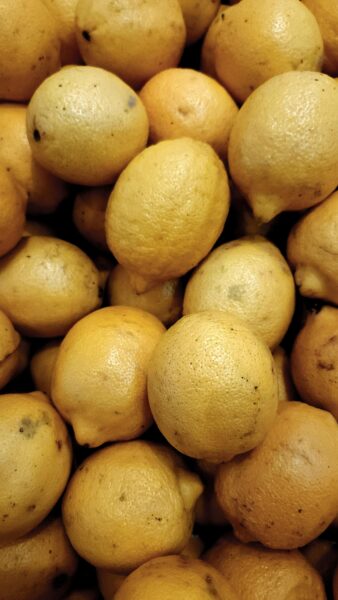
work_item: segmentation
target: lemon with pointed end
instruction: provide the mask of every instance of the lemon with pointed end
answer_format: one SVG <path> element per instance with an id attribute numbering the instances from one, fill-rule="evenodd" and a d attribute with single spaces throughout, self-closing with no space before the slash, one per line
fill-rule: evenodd
<path id="1" fill-rule="evenodd" d="M 173 140 L 166 140 L 147 148 L 136 157 L 121 174 L 113 190 L 109 200 L 106 215 L 106 233 L 108 246 L 118 261 L 130 274 L 132 284 L 137 292 L 147 291 L 161 281 L 165 281 L 181 276 L 197 264 L 210 250 L 222 231 L 229 209 L 229 190 L 227 174 L 223 164 L 209 144 L 188 138 L 180 138 Z"/>
<path id="2" fill-rule="evenodd" d="M 338 273 L 337 258 L 338 248 L 336 232 L 338 225 L 338 193 L 334 192 L 323 202 L 314 208 L 301 218 L 291 230 L 287 243 L 287 253 L 288 259 L 295 272 L 295 280 L 301 295 L 312 298 L 318 298 L 338 305 Z"/>
<path id="3" fill-rule="evenodd" d="M 66 420 L 72 424 L 77 442 L 94 448 L 108 441 L 128 440 L 140 437 L 152 423 L 152 417 L 149 407 L 147 395 L 146 374 L 153 350 L 166 329 L 156 317 L 137 308 L 121 306 L 108 307 L 92 313 L 75 324 L 64 338 L 58 353 L 52 379 L 52 398 L 55 405 Z"/>
<path id="4" fill-rule="evenodd" d="M 231 175 L 253 210 L 255 217 L 266 223 L 283 211 L 294 211 L 303 210 L 320 202 L 336 188 L 338 181 L 338 113 L 336 109 L 338 100 L 338 86 L 332 78 L 320 73 L 291 71 L 274 77 L 260 86 L 246 101 L 239 112 L 231 132 L 229 146 L 229 162 Z"/>

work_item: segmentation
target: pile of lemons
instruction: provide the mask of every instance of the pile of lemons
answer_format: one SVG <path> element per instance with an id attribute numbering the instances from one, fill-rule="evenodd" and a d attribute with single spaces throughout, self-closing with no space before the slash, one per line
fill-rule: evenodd
<path id="1" fill-rule="evenodd" d="M 338 258 L 338 0 L 141 0 L 0 0 L 0 600 L 338 600 Z"/>

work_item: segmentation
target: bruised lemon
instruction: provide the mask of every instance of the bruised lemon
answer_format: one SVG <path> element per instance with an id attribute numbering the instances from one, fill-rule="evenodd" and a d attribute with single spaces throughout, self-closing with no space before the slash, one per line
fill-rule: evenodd
<path id="1" fill-rule="evenodd" d="M 69 587 L 78 566 L 78 558 L 67 537 L 60 517 L 45 521 L 26 536 L 11 543 L 0 546 L 0 598 L 8 600 L 33 600 L 58 600 L 62 598 Z"/>
<path id="2" fill-rule="evenodd" d="M 243 457 L 235 458 L 230 462 L 219 467 L 216 479 L 216 492 L 221 506 L 234 529 L 236 536 L 243 542 L 258 541 L 271 549 L 291 550 L 305 545 L 320 535 L 330 524 L 337 514 L 338 498 L 338 426 L 332 415 L 326 411 L 298 402 L 285 402 L 280 404 L 279 412 L 266 437 L 259 446 Z"/>
<path id="3" fill-rule="evenodd" d="M 221 245 L 211 252 L 208 256 L 195 271 L 189 281 L 185 293 L 183 310 L 184 314 L 188 314 L 208 310 L 223 310 L 238 316 L 247 322 L 253 329 L 267 344 L 270 348 L 274 348 L 283 338 L 290 324 L 295 309 L 295 286 L 291 271 L 286 261 L 276 246 L 261 236 L 247 236 Z"/>
<path id="4" fill-rule="evenodd" d="M 0 457 L 0 473 L 4 483 L 0 500 L 0 544 L 8 543 L 28 533 L 41 523 L 50 512 L 63 492 L 69 476 L 72 462 L 72 452 L 67 430 L 59 414 L 49 403 L 28 394 L 6 394 L 0 396 L 0 430 L 2 442 Z"/>

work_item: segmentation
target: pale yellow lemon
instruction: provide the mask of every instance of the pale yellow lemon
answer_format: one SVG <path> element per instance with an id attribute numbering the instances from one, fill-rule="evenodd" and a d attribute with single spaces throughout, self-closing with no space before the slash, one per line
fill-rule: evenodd
<path id="1" fill-rule="evenodd" d="M 240 110 L 231 132 L 229 146 L 229 162 L 231 175 L 248 202 L 257 218 L 264 222 L 268 222 L 279 213 L 286 210 L 292 211 L 303 210 L 322 201 L 336 188 L 338 181 L 338 115 L 337 110 L 338 86 L 333 79 L 321 73 L 292 71 L 274 77 L 263 84 L 249 97 Z"/>
<path id="2" fill-rule="evenodd" d="M 27 114 L 27 131 L 34 158 L 45 168 L 55 175 L 72 183 L 84 185 L 101 185 L 110 184 L 131 159 L 143 149 L 146 144 L 148 135 L 148 119 L 142 103 L 133 90 L 117 76 L 97 67 L 83 66 L 68 66 L 45 80 L 36 91 L 29 104 Z"/>
<path id="3" fill-rule="evenodd" d="M 209 310 L 222 310 L 238 316 L 247 322 L 258 335 L 272 348 L 276 347 L 284 336 L 290 324 L 295 309 L 295 286 L 291 271 L 286 261 L 276 246 L 263 237 L 259 236 L 247 236 L 221 245 L 211 252 L 195 271 L 189 281 L 184 295 L 183 313 L 187 314 Z"/>

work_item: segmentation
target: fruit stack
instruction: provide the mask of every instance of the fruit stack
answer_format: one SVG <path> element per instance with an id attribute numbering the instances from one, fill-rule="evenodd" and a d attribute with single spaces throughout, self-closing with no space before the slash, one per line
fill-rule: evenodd
<path id="1" fill-rule="evenodd" d="M 133 0 L 0 0 L 0 600 L 338 600 L 338 125 L 338 0 Z"/>

